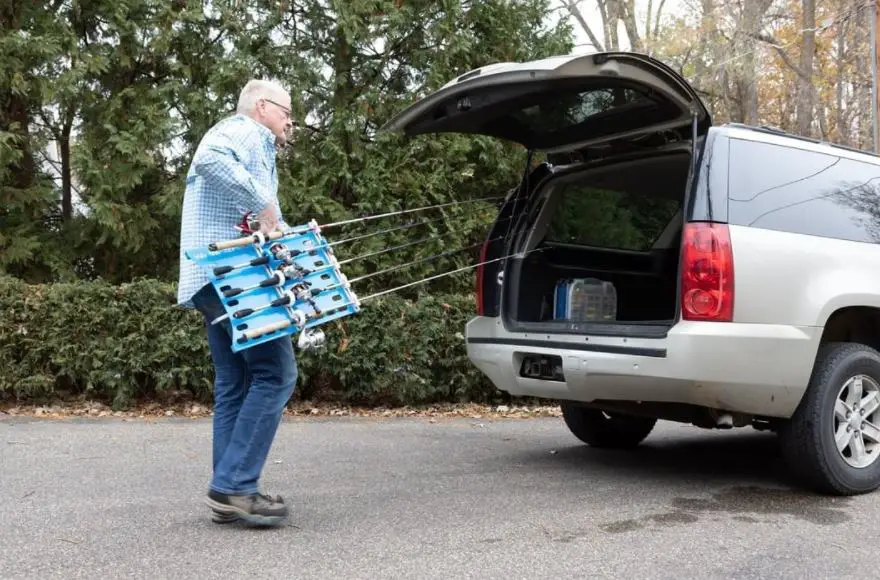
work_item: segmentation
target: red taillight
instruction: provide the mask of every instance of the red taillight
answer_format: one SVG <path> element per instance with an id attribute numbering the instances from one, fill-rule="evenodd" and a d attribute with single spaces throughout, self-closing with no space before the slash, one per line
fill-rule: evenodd
<path id="1" fill-rule="evenodd" d="M 689 223 L 684 226 L 682 242 L 681 277 L 681 297 L 682 319 L 687 320 L 730 322 L 733 317 L 734 291 L 734 270 L 732 248 L 728 226 L 724 224 L 706 223 Z"/>
<path id="2" fill-rule="evenodd" d="M 483 292 L 484 266 L 482 263 L 486 261 L 486 257 L 488 249 L 488 239 L 482 246 L 478 262 L 480 264 L 476 270 L 476 300 L 477 304 L 476 308 L 478 316 L 484 316 Z"/>

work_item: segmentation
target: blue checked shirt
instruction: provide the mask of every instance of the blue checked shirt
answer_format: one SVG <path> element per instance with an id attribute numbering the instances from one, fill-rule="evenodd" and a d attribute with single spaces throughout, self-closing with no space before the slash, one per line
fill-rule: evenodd
<path id="1" fill-rule="evenodd" d="M 268 129 L 245 115 L 235 115 L 219 122 L 206 133 L 196 150 L 187 176 L 181 223 L 179 261 L 178 304 L 186 308 L 193 308 L 191 297 L 210 280 L 209 275 L 184 255 L 186 250 L 207 246 L 211 242 L 237 238 L 242 234 L 233 226 L 240 223 L 244 214 L 249 211 L 256 214 L 272 203 L 276 208 L 282 228 L 288 227 L 282 219 L 277 196 L 278 183 L 275 158 L 276 154 L 275 135 Z"/>

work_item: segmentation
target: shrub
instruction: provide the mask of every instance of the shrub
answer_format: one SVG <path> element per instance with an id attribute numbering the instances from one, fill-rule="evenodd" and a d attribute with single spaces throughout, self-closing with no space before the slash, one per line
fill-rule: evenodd
<path id="1" fill-rule="evenodd" d="M 210 400 L 213 374 L 200 314 L 175 307 L 176 286 L 146 278 L 118 286 L 98 281 L 29 285 L 17 279 L 0 278 L 0 398 L 33 403 L 84 396 L 122 409 L 136 401 L 162 401 L 180 396 L 206 402 Z M 471 295 L 423 295 L 413 301 L 390 295 L 366 303 L 359 315 L 322 326 L 328 339 L 323 350 L 297 353 L 300 375 L 296 398 L 359 405 L 410 405 L 440 402 L 485 402 L 498 399 L 500 394 L 466 358 L 463 330 L 475 307 Z"/>

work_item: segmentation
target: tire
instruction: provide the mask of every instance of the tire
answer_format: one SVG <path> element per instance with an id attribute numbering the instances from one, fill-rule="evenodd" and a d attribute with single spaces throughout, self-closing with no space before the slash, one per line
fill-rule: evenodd
<path id="1" fill-rule="evenodd" d="M 566 425 L 573 435 L 583 442 L 593 447 L 612 449 L 627 449 L 636 447 L 648 436 L 653 429 L 657 420 L 653 418 L 639 417 L 607 413 L 601 410 L 588 408 L 574 404 L 562 403 L 561 407 L 563 418 Z"/>
<path id="2" fill-rule="evenodd" d="M 880 437 L 880 353 L 866 345 L 851 343 L 830 343 L 820 348 L 808 388 L 793 417 L 779 429 L 779 439 L 783 455 L 795 478 L 796 484 L 823 494 L 847 496 L 872 492 L 880 486 L 880 444 L 871 439 Z M 838 435 L 845 444 L 840 452 L 836 440 Z M 846 419 L 853 416 L 856 409 L 860 411 L 856 419 Z M 860 407 L 854 406 L 857 399 L 861 401 Z M 861 450 L 857 437 L 863 442 Z M 843 406 L 838 406 L 839 397 Z"/>

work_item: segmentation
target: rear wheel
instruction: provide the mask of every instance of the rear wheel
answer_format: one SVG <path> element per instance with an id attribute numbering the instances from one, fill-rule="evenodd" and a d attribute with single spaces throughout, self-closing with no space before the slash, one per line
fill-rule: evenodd
<path id="1" fill-rule="evenodd" d="M 583 407 L 575 404 L 563 403 L 561 407 L 563 418 L 568 428 L 578 439 L 591 446 L 600 448 L 623 449 L 636 447 L 648 436 L 654 427 L 657 420 L 653 418 L 638 417 L 605 412 L 601 410 Z"/>
<path id="2" fill-rule="evenodd" d="M 781 428 L 779 434 L 783 452 L 787 461 L 797 478 L 797 483 L 820 492 L 838 495 L 851 495 L 873 491 L 880 485 L 880 353 L 865 345 L 850 343 L 829 343 L 820 349 L 810 383 L 804 397 L 791 420 Z"/>

